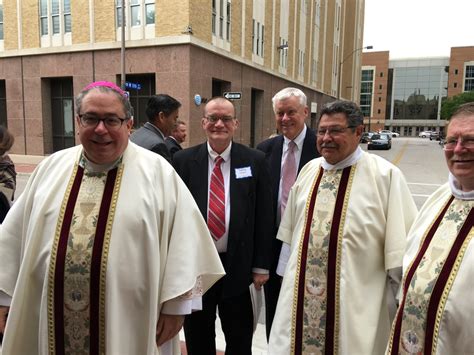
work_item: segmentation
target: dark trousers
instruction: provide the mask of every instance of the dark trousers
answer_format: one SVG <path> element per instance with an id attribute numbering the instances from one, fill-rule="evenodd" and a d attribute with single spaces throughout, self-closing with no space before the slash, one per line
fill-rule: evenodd
<path id="1" fill-rule="evenodd" d="M 253 333 L 253 314 L 249 290 L 238 296 L 222 299 L 222 287 L 225 276 L 220 280 L 203 295 L 203 309 L 186 316 L 184 324 L 185 337 L 187 350 L 189 355 L 216 355 L 215 331 L 216 309 L 218 309 L 226 344 L 225 355 L 242 355 L 251 354 L 251 349 Z"/>
<path id="2" fill-rule="evenodd" d="M 265 304 L 265 322 L 266 328 L 267 342 L 268 342 L 270 334 L 272 323 L 275 315 L 277 303 L 280 291 L 281 285 L 281 278 L 282 277 L 273 272 L 267 282 L 264 286 Z"/>

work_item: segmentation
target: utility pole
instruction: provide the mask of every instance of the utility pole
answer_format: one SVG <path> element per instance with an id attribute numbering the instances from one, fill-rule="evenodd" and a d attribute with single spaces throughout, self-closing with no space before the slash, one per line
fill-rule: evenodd
<path id="1" fill-rule="evenodd" d="M 124 91 L 125 89 L 125 80 L 126 82 L 125 75 L 125 27 L 126 23 L 125 14 L 125 5 L 126 1 L 125 0 L 121 0 L 121 87 Z"/>

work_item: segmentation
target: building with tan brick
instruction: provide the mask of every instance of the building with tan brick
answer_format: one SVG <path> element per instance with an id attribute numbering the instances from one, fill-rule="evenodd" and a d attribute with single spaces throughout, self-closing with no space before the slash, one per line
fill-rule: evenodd
<path id="1" fill-rule="evenodd" d="M 185 146 L 194 145 L 204 139 L 200 124 L 203 103 L 213 96 L 229 92 L 240 92 L 243 97 L 235 102 L 241 124 L 235 140 L 252 146 L 276 132 L 270 98 L 280 89 L 287 86 L 299 86 L 307 95 L 311 116 L 307 123 L 314 127 L 321 105 L 338 97 L 353 99 L 359 97 L 360 74 L 365 0 L 216 0 L 164 1 L 146 0 L 126 0 L 123 12 L 121 0 L 0 0 L 0 123 L 7 125 L 16 138 L 13 154 L 45 155 L 77 143 L 73 98 L 91 81 L 106 80 L 119 84 L 130 83 L 129 90 L 137 127 L 146 122 L 145 109 L 148 98 L 155 93 L 166 93 L 181 101 L 180 118 L 188 123 L 189 133 Z M 122 52 L 122 29 L 125 50 Z"/>

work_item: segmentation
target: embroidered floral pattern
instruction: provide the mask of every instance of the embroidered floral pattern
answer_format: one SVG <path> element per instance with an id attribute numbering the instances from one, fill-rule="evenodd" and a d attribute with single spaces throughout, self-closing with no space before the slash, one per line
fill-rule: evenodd
<path id="1" fill-rule="evenodd" d="M 64 315 L 65 337 L 65 354 L 88 354 L 90 347 L 89 339 L 90 305 L 90 280 L 92 253 L 97 222 L 100 206 L 107 176 L 107 173 L 90 173 L 86 171 L 83 178 L 73 215 L 67 247 L 65 263 L 64 288 Z"/>
<path id="2" fill-rule="evenodd" d="M 327 304 L 327 272 L 329 245 L 332 222 L 338 189 L 342 173 L 342 170 L 325 171 L 318 189 L 313 216 L 311 224 L 310 237 L 308 249 L 305 285 L 303 329 L 303 353 L 308 354 L 313 354 L 324 353 Z"/>
<path id="3" fill-rule="evenodd" d="M 433 288 L 454 242 L 462 226 L 470 211 L 474 206 L 474 202 L 468 202 L 455 199 L 448 209 L 422 259 L 417 268 L 408 288 L 405 300 L 405 306 L 403 310 L 400 344 L 399 350 L 401 354 L 417 354 L 423 352 L 426 326 L 426 321 L 427 311 Z"/>

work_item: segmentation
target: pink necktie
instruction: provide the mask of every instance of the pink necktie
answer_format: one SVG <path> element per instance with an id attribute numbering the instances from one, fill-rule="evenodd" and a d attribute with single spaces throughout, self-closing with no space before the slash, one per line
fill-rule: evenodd
<path id="1" fill-rule="evenodd" d="M 288 145 L 288 149 L 285 161 L 283 162 L 282 171 L 282 186 L 280 206 L 281 216 L 282 218 L 286 206 L 290 190 L 296 179 L 297 172 L 296 163 L 295 159 L 294 152 L 296 145 L 294 141 L 290 141 Z"/>
<path id="2" fill-rule="evenodd" d="M 207 221 L 208 227 L 212 236 L 216 241 L 220 239 L 225 232 L 225 192 L 223 176 L 221 169 L 221 165 L 223 161 L 223 157 L 218 156 L 215 161 L 215 165 L 211 175 L 210 186 L 208 219 Z"/>

